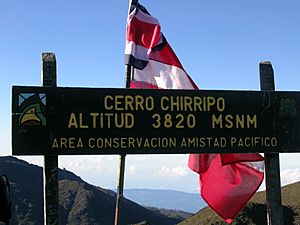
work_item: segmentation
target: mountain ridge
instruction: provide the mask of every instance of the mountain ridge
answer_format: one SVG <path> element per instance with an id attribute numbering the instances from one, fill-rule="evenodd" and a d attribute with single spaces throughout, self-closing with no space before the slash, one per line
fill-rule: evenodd
<path id="1" fill-rule="evenodd" d="M 64 225 L 80 225 L 84 224 L 105 225 L 113 225 L 115 207 L 116 193 L 111 190 L 95 186 L 88 183 L 75 174 L 66 170 L 59 169 L 59 180 L 60 220 L 60 224 Z M 12 189 L 13 211 L 13 217 L 10 224 L 31 225 L 38 225 L 43 224 L 43 168 L 22 160 L 9 156 L 7 157 L 0 157 L 0 170 L 2 174 L 8 175 Z M 126 198 L 124 200 L 123 214 L 124 218 L 122 225 L 128 224 L 132 225 L 136 224 L 167 225 L 228 225 L 208 207 L 203 208 L 194 215 L 179 211 L 166 210 L 152 207 L 144 207 Z M 267 225 L 266 217 L 265 192 L 257 192 L 235 219 L 232 225 Z M 281 187 L 284 219 L 284 225 L 296 225 L 300 224 L 300 181 Z"/>
<path id="2" fill-rule="evenodd" d="M 91 224 L 96 225 L 113 225 L 116 199 L 116 193 L 110 190 L 95 186 L 89 184 L 73 173 L 66 170 L 59 169 L 59 194 L 60 224 L 73 225 Z M 13 205 L 13 216 L 11 220 L 11 224 L 37 225 L 44 224 L 43 211 L 43 168 L 29 163 L 11 156 L 0 157 L 0 172 L 8 176 L 11 186 L 12 199 Z M 183 220 L 184 218 L 171 212 L 168 215 L 157 210 L 146 208 L 128 199 L 124 199 L 122 210 L 122 224 L 135 224 L 143 221 L 147 221 L 152 225 L 173 225 Z"/>

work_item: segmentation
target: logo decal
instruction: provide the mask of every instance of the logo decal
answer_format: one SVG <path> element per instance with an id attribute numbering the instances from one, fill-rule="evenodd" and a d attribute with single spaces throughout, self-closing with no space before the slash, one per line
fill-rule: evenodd
<path id="1" fill-rule="evenodd" d="M 45 117 L 46 109 L 46 94 L 44 93 L 20 93 L 18 103 L 20 116 L 19 119 L 19 125 L 22 126 L 46 126 L 46 115 Z"/>

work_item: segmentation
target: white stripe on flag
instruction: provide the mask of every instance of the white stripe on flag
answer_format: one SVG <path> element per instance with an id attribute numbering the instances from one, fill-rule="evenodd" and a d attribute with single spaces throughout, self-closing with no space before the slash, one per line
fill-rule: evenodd
<path id="1" fill-rule="evenodd" d="M 264 171 L 264 166 L 265 168 L 264 161 L 256 161 L 254 162 L 241 162 L 241 164 L 244 164 L 254 169 L 263 173 Z"/>
<path id="2" fill-rule="evenodd" d="M 149 52 L 150 50 L 142 46 L 138 45 L 131 41 L 126 41 L 125 52 L 125 54 L 132 55 L 137 59 L 139 59 L 147 61 L 149 60 L 148 50 Z"/>
<path id="3" fill-rule="evenodd" d="M 153 16 L 147 14 L 136 8 L 129 14 L 128 19 L 129 22 L 133 17 L 136 17 L 139 21 L 151 24 L 155 24 L 159 25 L 159 24 L 158 20 L 154 17 L 151 17 Z"/>
<path id="4" fill-rule="evenodd" d="M 162 89 L 194 89 L 194 88 L 189 79 L 185 71 L 175 66 L 168 65 L 166 64 L 151 60 L 149 60 L 149 62 L 145 69 L 141 70 L 137 69 L 134 70 L 134 80 L 136 81 L 148 83 L 157 86 Z"/>

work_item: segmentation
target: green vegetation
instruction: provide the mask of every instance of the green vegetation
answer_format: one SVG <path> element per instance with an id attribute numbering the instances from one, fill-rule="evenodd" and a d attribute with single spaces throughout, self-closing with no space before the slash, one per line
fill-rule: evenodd
<path id="1" fill-rule="evenodd" d="M 265 203 L 266 201 L 265 192 L 257 192 L 254 196 L 242 211 L 237 216 L 232 224 L 235 225 L 267 225 L 266 214 L 266 207 Z M 300 224 L 300 182 L 292 184 L 282 187 L 282 199 L 283 207 L 284 225 L 296 225 Z M 208 207 L 205 207 L 196 214 L 180 223 L 177 225 L 226 225 L 227 223 L 225 222 L 216 214 Z"/>

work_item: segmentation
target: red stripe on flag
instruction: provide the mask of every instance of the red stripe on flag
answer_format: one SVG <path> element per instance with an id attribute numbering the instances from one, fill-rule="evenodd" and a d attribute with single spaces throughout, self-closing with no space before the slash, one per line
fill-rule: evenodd
<path id="1" fill-rule="evenodd" d="M 159 24 L 152 24 L 143 22 L 139 20 L 135 17 L 133 17 L 127 26 L 127 40 L 130 41 L 135 42 L 136 44 L 144 47 L 150 49 L 157 45 L 161 39 L 161 35 L 160 26 Z"/>
<path id="2" fill-rule="evenodd" d="M 150 55 L 149 56 L 150 59 L 161 62 L 165 64 L 171 65 L 183 69 L 183 67 L 178 58 L 175 54 L 174 52 L 168 43 L 165 43 L 161 50 L 155 51 L 151 51 Z"/>
<path id="3" fill-rule="evenodd" d="M 257 190 L 263 180 L 264 173 L 250 167 L 246 165 L 239 163 L 234 163 L 226 165 L 222 165 L 221 160 L 221 155 L 217 154 L 210 162 L 209 166 L 206 170 L 201 173 L 200 178 L 201 190 L 201 194 L 203 198 L 211 208 L 221 216 L 225 221 L 229 223 L 233 222 L 233 219 L 250 199 Z"/>
<path id="4" fill-rule="evenodd" d="M 222 158 L 221 158 L 223 166 L 225 164 L 227 164 L 237 162 L 253 162 L 262 161 L 265 159 L 259 154 L 255 153 L 243 154 L 236 153 L 232 154 L 222 154 Z"/>
<path id="5" fill-rule="evenodd" d="M 155 85 L 140 81 L 131 81 L 130 86 L 130 88 L 135 89 L 158 89 L 160 88 Z"/>

